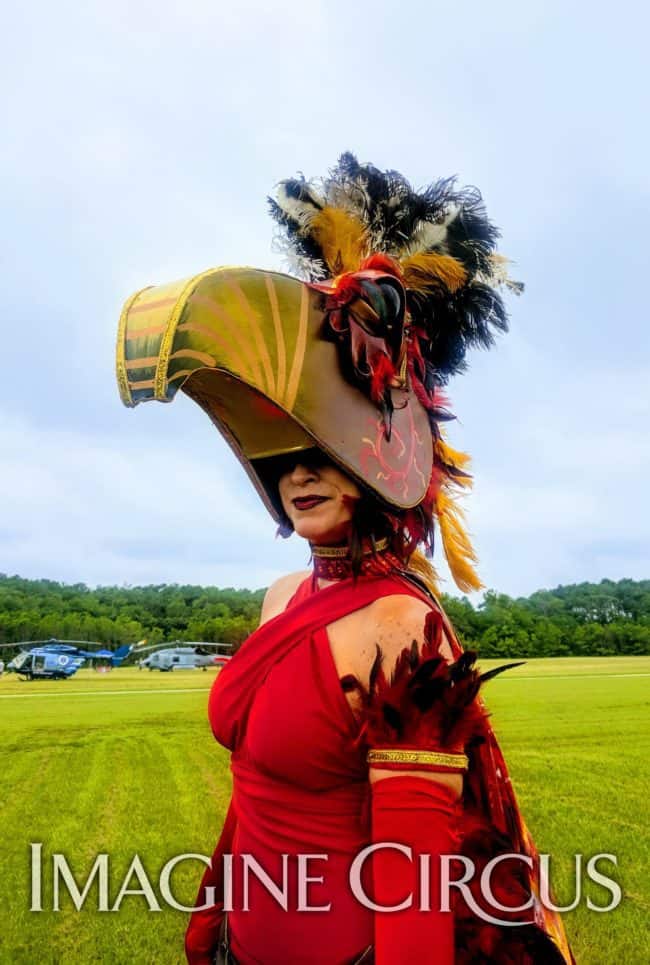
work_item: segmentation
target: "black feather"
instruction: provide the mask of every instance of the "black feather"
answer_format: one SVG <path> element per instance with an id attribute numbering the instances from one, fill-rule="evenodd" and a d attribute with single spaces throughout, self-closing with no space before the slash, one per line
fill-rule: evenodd
<path id="1" fill-rule="evenodd" d="M 383 715 L 386 723 L 395 731 L 398 736 L 401 736 L 402 730 L 402 716 L 398 709 L 388 703 L 384 703 L 382 710 Z"/>
<path id="2" fill-rule="evenodd" d="M 458 215 L 451 220 L 447 228 L 447 237 L 445 246 L 449 254 L 461 261 L 468 271 L 471 281 L 477 272 L 489 274 L 491 269 L 490 258 L 496 247 L 500 232 L 488 219 L 480 192 L 475 187 L 468 187 L 453 194 L 453 202 L 458 208 Z"/>
<path id="3" fill-rule="evenodd" d="M 369 694 L 374 694 L 376 687 L 378 676 L 380 671 L 383 658 L 382 652 L 378 644 L 376 644 L 376 654 L 369 675 Z"/>
<path id="4" fill-rule="evenodd" d="M 287 214 L 274 199 L 269 197 L 268 202 L 271 215 L 278 224 L 285 229 L 287 237 L 286 248 L 293 253 L 306 260 L 310 265 L 310 280 L 315 280 L 327 276 L 329 271 L 320 247 L 316 241 L 309 235 L 301 234 L 299 224 Z"/>
<path id="5" fill-rule="evenodd" d="M 485 682 L 507 670 L 520 666 L 525 665 L 526 661 L 519 661 L 499 666 L 483 673 L 480 677 L 481 683 Z"/>
<path id="6" fill-rule="evenodd" d="M 418 665 L 420 657 L 419 656 L 419 649 L 417 640 L 413 639 L 409 655 L 409 665 L 412 672 Z"/>
<path id="7" fill-rule="evenodd" d="M 483 282 L 473 282 L 454 293 L 444 292 L 408 292 L 407 296 L 414 325 L 426 331 L 426 337 L 420 341 L 422 352 L 434 373 L 436 384 L 445 384 L 449 377 L 465 370 L 466 366 L 465 356 L 469 348 L 490 348 L 494 343 L 494 330 L 505 332 L 508 328 L 507 314 L 503 300 L 498 292 Z"/>

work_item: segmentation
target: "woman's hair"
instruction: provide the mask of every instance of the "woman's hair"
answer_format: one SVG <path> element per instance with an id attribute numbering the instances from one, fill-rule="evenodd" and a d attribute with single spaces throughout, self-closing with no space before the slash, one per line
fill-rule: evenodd
<path id="1" fill-rule="evenodd" d="M 407 513 L 385 503 L 356 479 L 355 481 L 362 493 L 361 499 L 354 500 L 349 542 L 352 571 L 356 576 L 360 573 L 364 552 L 380 540 L 387 539 L 389 549 L 402 563 L 404 570 L 416 576 L 434 595 L 438 595 L 437 575 L 432 564 L 418 548 L 409 529 L 406 517 Z M 283 508 L 279 493 L 279 479 L 299 461 L 315 467 L 332 465 L 349 475 L 321 450 L 315 448 L 254 461 L 255 468 L 279 516 L 278 534 L 285 538 L 292 534 L 293 527 Z M 422 511 L 417 508 L 408 511 L 411 519 Z"/>
<path id="2" fill-rule="evenodd" d="M 356 501 L 352 518 L 349 542 L 353 574 L 360 572 L 364 549 L 380 539 L 387 538 L 391 552 L 401 560 L 406 571 L 410 572 L 424 582 L 428 590 L 435 596 L 439 594 L 437 577 L 434 567 L 424 554 L 414 544 L 403 513 L 394 507 L 382 503 L 375 495 L 361 486 L 362 498 Z"/>

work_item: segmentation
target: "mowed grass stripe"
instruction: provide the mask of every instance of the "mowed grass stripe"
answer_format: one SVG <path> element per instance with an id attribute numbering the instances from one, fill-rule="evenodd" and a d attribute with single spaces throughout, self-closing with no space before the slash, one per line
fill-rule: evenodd
<path id="1" fill-rule="evenodd" d="M 534 681 L 523 695 L 516 681 L 506 674 L 488 685 L 486 696 L 523 812 L 540 851 L 553 854 L 553 880 L 558 901 L 569 903 L 573 894 L 573 855 L 616 854 L 618 869 L 604 862 L 600 869 L 620 884 L 624 898 L 618 909 L 604 915 L 587 909 L 584 904 L 565 916 L 579 965 L 608 965 L 615 960 L 641 964 L 650 960 L 650 948 L 646 925 L 650 903 L 647 880 L 650 839 L 646 815 L 650 788 L 648 762 L 650 751 L 649 687 L 644 679 L 595 679 L 589 675 L 571 680 L 549 674 L 546 683 Z M 601 907 L 610 898 L 604 890 L 584 879 L 583 903 L 587 895 Z"/>
<path id="2" fill-rule="evenodd" d="M 43 841 L 45 853 L 63 852 L 82 881 L 88 873 L 97 852 L 111 853 L 112 901 L 135 852 L 154 879 L 170 856 L 185 851 L 211 854 L 221 824 L 229 790 L 228 756 L 212 739 L 205 717 L 205 693 L 189 696 L 183 712 L 169 717 L 163 705 L 150 712 L 151 701 L 142 702 L 138 715 L 107 716 L 100 727 L 89 718 L 86 733 L 77 708 L 70 720 L 49 723 L 48 732 L 28 740 L 10 756 L 22 793 L 8 795 L 13 776 L 5 771 L 2 781 L 8 787 L 2 798 L 13 797 L 14 808 L 2 813 L 14 835 L 2 865 L 15 871 L 6 889 L 11 911 L 8 917 L 18 927 L 3 935 L 1 961 L 102 962 L 183 962 L 182 944 L 185 916 L 168 908 L 160 913 L 149 913 L 142 897 L 127 898 L 118 914 L 102 914 L 92 909 L 93 902 L 77 913 L 68 897 L 60 913 L 31 914 L 27 911 L 29 879 L 27 853 L 29 841 Z M 179 901 L 192 904 L 201 872 L 199 864 L 180 866 L 172 881 Z M 35 779 L 44 756 L 50 759 L 47 774 Z M 51 908 L 51 887 L 46 884 L 43 895 Z M 97 893 L 95 887 L 90 894 L 96 907 Z"/>
<path id="3" fill-rule="evenodd" d="M 161 693 L 170 694 L 183 694 L 201 692 L 208 692 L 210 688 L 166 688 L 163 690 L 137 690 L 133 689 L 100 691 L 101 690 L 87 691 L 73 691 L 66 693 L 62 691 L 50 692 L 47 691 L 39 693 L 35 692 L 27 694 L 0 694 L 0 699 L 13 699 L 30 698 L 53 697 L 62 697 L 66 698 L 84 696 L 93 696 L 97 697 L 114 696 L 147 695 L 156 696 Z"/>
<path id="4" fill-rule="evenodd" d="M 73 691 L 66 693 L 62 691 L 50 692 L 15 694 L 0 694 L 0 699 L 19 699 L 24 698 L 97 696 L 101 697 L 110 696 L 157 695 L 161 693 L 170 694 L 183 694 L 199 692 L 209 692 L 209 688 L 198 688 L 167 688 L 156 690 L 137 690 L 133 689 L 106 691 Z M 553 679 L 558 680 L 613 678 L 627 678 L 650 677 L 650 672 L 646 673 L 617 673 L 581 674 L 575 673 L 563 675 L 553 675 Z M 531 675 L 521 675 L 516 676 L 516 681 L 542 680 L 549 680 L 549 674 Z"/>

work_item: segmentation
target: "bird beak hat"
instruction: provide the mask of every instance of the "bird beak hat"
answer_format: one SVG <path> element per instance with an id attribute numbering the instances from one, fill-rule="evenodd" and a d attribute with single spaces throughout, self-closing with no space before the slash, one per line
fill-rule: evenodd
<path id="1" fill-rule="evenodd" d="M 346 153 L 322 182 L 292 179 L 281 182 L 269 204 L 291 261 L 292 275 L 250 268 L 216 268 L 177 282 L 144 288 L 127 300 L 120 317 L 117 348 L 117 377 L 122 400 L 127 407 L 151 400 L 171 402 L 180 389 L 202 407 L 237 455 L 272 516 L 283 525 L 287 522 L 266 468 L 271 458 L 317 447 L 381 502 L 401 530 L 411 551 L 422 541 L 431 551 L 436 522 L 451 571 L 461 590 L 475 589 L 480 585 L 474 569 L 475 558 L 455 495 L 470 483 L 466 455 L 453 450 L 444 439 L 444 423 L 452 418 L 442 391 L 450 376 L 464 369 L 467 348 L 492 345 L 494 333 L 508 327 L 501 289 L 522 289 L 507 276 L 507 261 L 495 251 L 498 232 L 488 219 L 477 189 L 459 189 L 453 179 L 440 180 L 418 192 L 397 171 L 380 171 Z"/>

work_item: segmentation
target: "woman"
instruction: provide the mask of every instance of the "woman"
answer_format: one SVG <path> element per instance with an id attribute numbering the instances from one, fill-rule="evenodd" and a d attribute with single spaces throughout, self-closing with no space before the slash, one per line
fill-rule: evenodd
<path id="1" fill-rule="evenodd" d="M 326 638 L 315 633 L 278 660 L 264 687 L 271 691 L 250 712 L 246 738 L 232 762 L 243 829 L 234 854 L 252 851 L 264 867 L 273 862 L 276 821 L 285 823 L 284 846 L 297 853 L 325 854 L 323 887 L 317 888 L 319 904 L 333 903 L 339 910 L 327 915 L 283 909 L 260 888 L 251 895 L 251 913 L 234 910 L 229 917 L 232 945 L 236 961 L 290 961 L 355 962 L 373 941 L 373 914 L 351 895 L 346 875 L 354 858 L 368 843 L 368 826 L 361 813 L 368 800 L 362 752 L 349 748 L 356 740 L 355 720 L 339 706 L 344 692 L 330 687 L 323 702 L 317 693 L 332 659 L 338 679 L 358 681 L 367 688 L 377 643 L 388 661 L 407 640 L 420 638 L 428 608 L 415 589 L 400 586 L 399 579 L 375 577 L 371 568 L 359 581 L 369 580 L 374 589 L 389 593 L 327 625 Z M 357 485 L 339 469 L 308 454 L 280 476 L 279 492 L 284 510 L 298 534 L 313 543 L 316 562 L 320 559 L 318 546 L 337 547 L 348 540 L 356 502 L 362 496 Z M 262 613 L 263 624 L 282 614 L 289 602 L 337 584 L 335 580 L 319 577 L 316 572 L 291 574 L 274 584 L 267 593 Z M 427 806 L 442 808 L 451 820 L 461 780 L 457 775 L 420 773 Z M 224 674 L 211 695 L 211 722 L 217 736 L 233 726 L 229 695 L 221 690 L 228 677 Z M 277 706 L 293 696 L 293 711 L 277 734 Z M 259 812 L 262 798 L 270 833 L 260 841 Z M 393 925 L 386 937 L 391 939 L 390 947 L 410 936 Z M 450 833 L 438 821 L 429 828 L 451 845 Z M 359 701 L 356 691 L 347 692 L 352 712 L 359 713 Z M 371 768 L 370 780 L 380 780 L 392 772 Z M 296 726 L 307 734 L 304 745 L 290 733 Z M 288 759 L 282 749 L 291 739 L 295 749 Z M 439 778 L 440 788 L 428 788 L 430 778 Z M 402 925 L 413 938 L 412 925 L 403 917 Z M 353 592 L 348 605 L 363 601 Z M 325 800 L 329 818 L 321 825 Z M 330 715 L 326 726 L 319 722 L 319 715 Z M 320 746 L 316 753 L 312 742 L 318 733 Z M 260 901 L 259 915 L 254 912 L 253 899 Z M 331 848 L 332 836 L 339 842 L 335 852 Z M 304 702 L 304 719 L 299 712 L 301 698 Z M 437 961 L 454 960 L 438 953 Z M 292 691 L 295 685 L 302 687 L 301 695 Z M 349 829 L 351 814 L 356 828 Z M 269 948 L 269 934 L 275 937 Z"/>
<path id="2" fill-rule="evenodd" d="M 439 387 L 463 367 L 467 347 L 492 344 L 492 330 L 507 327 L 499 287 L 520 288 L 508 279 L 478 193 L 441 180 L 418 194 L 397 172 L 382 172 L 345 154 L 320 187 L 300 179 L 282 182 L 271 208 L 307 281 L 249 269 L 211 271 L 179 284 L 139 292 L 124 306 L 118 341 L 118 379 L 124 403 L 172 399 L 179 386 L 204 408 L 234 450 L 285 537 L 294 531 L 310 543 L 314 571 L 285 576 L 268 590 L 259 627 L 221 672 L 211 694 L 209 712 L 215 737 L 232 752 L 233 798 L 210 868 L 206 871 L 186 937 L 187 959 L 194 965 L 218 961 L 338 965 L 361 961 L 382 963 L 571 962 L 561 922 L 539 902 L 535 851 L 520 817 L 504 763 L 477 694 L 481 678 L 462 651 L 432 591 L 434 573 L 417 546 L 432 550 L 435 527 L 456 583 L 463 590 L 478 588 L 474 556 L 452 493 L 468 484 L 466 457 L 447 446 L 441 426 L 451 417 Z M 446 889 L 442 874 L 456 880 L 469 869 L 465 888 Z M 480 873 L 494 863 L 491 894 L 481 887 Z"/>

